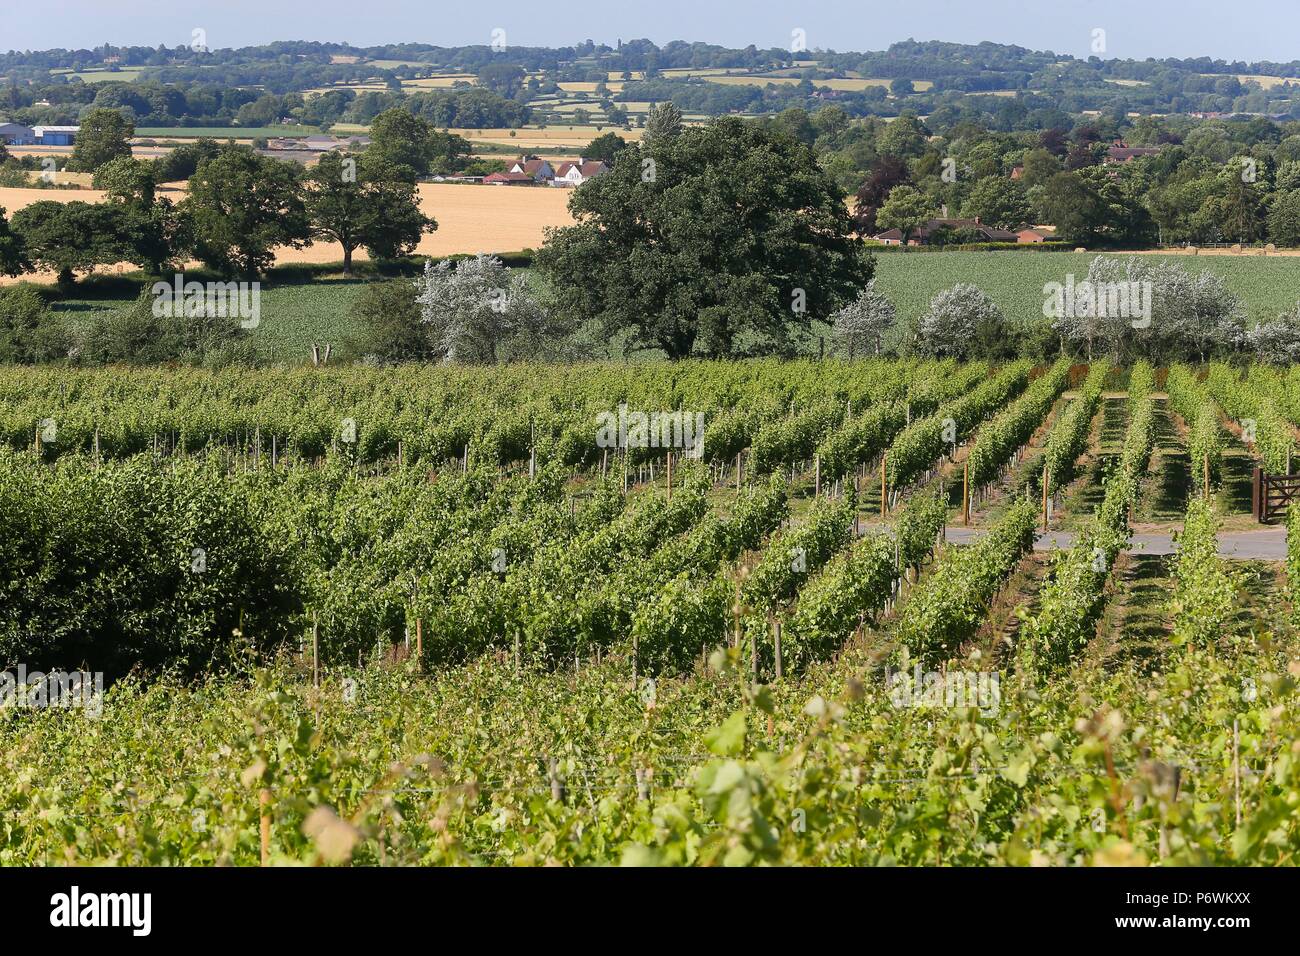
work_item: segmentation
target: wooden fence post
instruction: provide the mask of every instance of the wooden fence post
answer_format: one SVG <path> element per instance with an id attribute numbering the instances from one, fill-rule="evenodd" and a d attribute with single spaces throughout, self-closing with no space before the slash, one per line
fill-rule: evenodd
<path id="1" fill-rule="evenodd" d="M 1044 464 L 1042 487 L 1042 502 L 1043 530 L 1047 531 L 1049 528 L 1048 492 L 1050 480 L 1050 473 L 1047 463 Z"/>
<path id="2" fill-rule="evenodd" d="M 313 686 L 319 689 L 320 683 L 319 660 L 319 630 L 317 612 L 313 609 L 313 638 L 312 642 L 313 654 Z"/>
<path id="3" fill-rule="evenodd" d="M 269 866 L 271 829 L 270 802 L 271 798 L 270 789 L 262 788 L 259 794 L 260 818 L 260 865 L 264 867 Z"/>
<path id="4" fill-rule="evenodd" d="M 776 680 L 781 680 L 783 676 L 782 626 L 779 618 L 774 621 L 774 646 L 775 668 L 775 676 Z"/>
<path id="5" fill-rule="evenodd" d="M 881 467 L 881 518 L 887 517 L 888 508 L 887 499 L 887 470 L 888 450 L 882 454 Z"/>
<path id="6" fill-rule="evenodd" d="M 969 459 L 964 463 L 963 474 L 963 503 L 962 508 L 963 520 L 964 526 L 969 526 L 970 522 L 970 493 L 969 470 Z"/>

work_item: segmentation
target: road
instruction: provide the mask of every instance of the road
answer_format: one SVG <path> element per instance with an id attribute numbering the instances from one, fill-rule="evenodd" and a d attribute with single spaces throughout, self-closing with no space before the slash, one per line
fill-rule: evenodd
<path id="1" fill-rule="evenodd" d="M 1217 535 L 1221 557 L 1244 560 L 1284 561 L 1287 553 L 1286 532 L 1285 528 L 1270 528 L 1265 530 L 1245 532 L 1222 532 Z M 1169 533 L 1137 533 L 1130 537 L 1127 552 L 1154 555 L 1169 555 L 1177 552 L 1177 544 Z M 1076 532 L 1062 531 L 1038 532 L 1034 550 L 1047 551 L 1072 547 L 1078 536 Z M 949 526 L 946 530 L 946 540 L 951 543 L 968 544 L 985 534 L 987 530 Z"/>

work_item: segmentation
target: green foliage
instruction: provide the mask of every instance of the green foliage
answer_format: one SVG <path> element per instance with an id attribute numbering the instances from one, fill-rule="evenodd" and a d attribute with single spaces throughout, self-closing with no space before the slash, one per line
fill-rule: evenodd
<path id="1" fill-rule="evenodd" d="M 72 155 L 66 167 L 71 171 L 94 172 L 107 163 L 120 157 L 130 157 L 132 153 L 129 140 L 135 135 L 134 124 L 117 109 L 104 108 L 91 110 L 81 117 Z"/>
<path id="2" fill-rule="evenodd" d="M 0 364 L 34 364 L 66 358 L 71 344 L 71 339 L 62 322 L 48 307 L 44 299 L 30 286 L 21 285 L 0 289 Z"/>
<path id="3" fill-rule="evenodd" d="M 1068 360 L 1059 360 L 1027 388 L 1024 393 L 996 417 L 978 430 L 968 456 L 970 485 L 973 489 L 981 487 L 996 478 L 1010 457 L 1029 440 L 1045 419 L 1069 381 L 1070 364 Z"/>
<path id="4" fill-rule="evenodd" d="M 350 276 L 354 249 L 364 246 L 374 259 L 391 259 L 411 254 L 424 233 L 436 230 L 437 222 L 421 213 L 416 185 L 407 179 L 403 168 L 385 160 L 382 153 L 364 153 L 358 158 L 330 151 L 304 177 L 306 211 L 314 238 L 340 243 L 343 250 L 343 273 Z"/>
<path id="5" fill-rule="evenodd" d="M 1030 366 L 1026 361 L 1009 365 L 968 393 L 940 407 L 933 415 L 914 421 L 898 435 L 889 449 L 887 463 L 888 484 L 891 491 L 904 488 L 929 469 L 945 454 L 953 452 L 957 444 L 968 436 L 978 424 L 1022 391 L 1027 385 Z"/>
<path id="6" fill-rule="evenodd" d="M 1037 513 L 1034 501 L 1019 498 L 990 532 L 973 545 L 951 549 L 929 577 L 922 581 L 903 604 L 895 633 L 911 659 L 936 666 L 956 651 L 962 642 L 973 636 L 1001 585 L 1033 543 Z"/>
<path id="7" fill-rule="evenodd" d="M 1174 641 L 1202 647 L 1214 644 L 1222 635 L 1235 610 L 1239 580 L 1218 555 L 1217 531 L 1219 522 L 1210 506 L 1201 499 L 1193 499 L 1189 504 L 1180 536 L 1174 574 L 1175 590 L 1169 607 L 1174 624 Z"/>
<path id="8" fill-rule="evenodd" d="M 180 207 L 192 217 L 198 258 L 226 275 L 238 272 L 253 280 L 272 264 L 276 246 L 303 246 L 309 236 L 309 222 L 299 183 L 299 172 L 295 164 L 283 162 L 243 148 L 231 147 L 201 165 L 190 182 L 189 194 Z"/>
<path id="9" fill-rule="evenodd" d="M 1060 414 L 1051 431 L 1044 450 L 1044 462 L 1048 475 L 1049 492 L 1064 487 L 1073 476 L 1075 463 L 1086 448 L 1093 418 L 1099 410 L 1104 384 L 1111 371 L 1110 362 L 1102 361 L 1092 364 L 1075 400 Z"/>
<path id="10" fill-rule="evenodd" d="M 351 317 L 359 331 L 349 339 L 348 349 L 359 357 L 372 357 L 380 363 L 427 362 L 433 358 L 434 350 L 425 327 L 422 323 L 413 283 L 409 280 L 392 280 L 384 282 L 368 283 L 352 304 Z"/>
<path id="11" fill-rule="evenodd" d="M 1207 388 L 1187 366 L 1177 365 L 1169 369 L 1166 384 L 1170 407 L 1184 420 L 1189 430 L 1187 444 L 1192 482 L 1198 493 L 1203 494 L 1207 469 L 1211 483 L 1218 479 L 1224 440 L 1217 407 Z"/>
<path id="12" fill-rule="evenodd" d="M 871 277 L 871 260 L 851 238 L 849 217 L 838 189 L 817 165 L 810 150 L 782 135 L 730 118 L 672 136 L 658 136 L 621 152 L 611 172 L 576 190 L 569 204 L 578 224 L 555 231 L 538 255 L 537 264 L 556 292 L 558 310 L 578 320 L 598 320 L 606 336 L 630 332 L 634 348 L 659 348 L 673 360 L 697 353 L 719 357 L 757 350 L 789 353 L 812 319 L 825 319 L 851 299 Z"/>
<path id="13" fill-rule="evenodd" d="M 58 271 L 60 283 L 66 284 L 73 281 L 75 272 L 87 270 L 96 265 L 114 263 L 130 256 L 120 236 L 120 210 L 114 205 L 42 200 L 31 204 L 16 212 L 12 218 L 11 226 L 22 242 L 26 257 L 37 267 Z"/>

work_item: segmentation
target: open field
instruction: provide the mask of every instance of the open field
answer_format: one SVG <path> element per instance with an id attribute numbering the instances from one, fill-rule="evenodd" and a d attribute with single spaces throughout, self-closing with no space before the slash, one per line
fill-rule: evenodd
<path id="1" fill-rule="evenodd" d="M 783 76 L 746 74 L 747 75 L 714 75 L 702 77 L 709 82 L 730 85 L 749 85 L 764 86 L 769 84 L 784 85 L 796 85 L 802 82 L 802 78 L 791 76 Z M 857 92 L 873 86 L 888 87 L 891 81 L 887 79 L 849 78 L 833 78 L 829 79 L 815 79 L 811 81 L 816 87 L 827 87 L 831 89 Z M 932 87 L 932 80 L 916 80 L 913 84 L 915 89 L 922 92 Z"/>
<path id="2" fill-rule="evenodd" d="M 296 125 L 282 125 L 280 126 L 252 127 L 141 127 L 136 129 L 135 134 L 136 138 L 147 138 L 159 140 L 183 140 L 201 138 L 206 138 L 250 140 L 258 137 L 304 136 L 319 132 L 315 127 Z"/>
<path id="3" fill-rule="evenodd" d="M 1051 281 L 1062 282 L 1068 273 L 1081 282 L 1097 253 L 1051 252 L 979 252 L 911 253 L 884 253 L 877 257 L 878 288 L 893 301 L 901 317 L 915 319 L 925 312 L 932 295 L 959 282 L 974 283 L 994 299 L 1008 317 L 1024 321 L 1042 321 L 1043 286 Z M 1196 273 L 1206 269 L 1221 276 L 1229 288 L 1243 299 L 1251 320 L 1270 320 L 1295 306 L 1300 296 L 1300 256 L 1279 254 L 1265 256 L 1243 254 L 1206 256 L 1170 255 L 1179 265 Z"/>
<path id="4" fill-rule="evenodd" d="M 430 183 L 418 186 L 422 210 L 439 222 L 438 230 L 423 237 L 416 251 L 420 255 L 441 256 L 462 253 L 503 253 L 541 246 L 546 228 L 566 225 L 572 222 L 566 206 L 573 191 L 561 187 L 532 188 Z M 41 200 L 102 202 L 104 193 L 94 190 L 56 190 L 0 188 L 0 205 L 11 215 L 22 207 Z M 279 264 L 330 262 L 342 258 L 337 245 L 316 242 L 303 249 L 282 249 L 276 260 Z M 23 279 L 39 282 L 53 281 L 53 274 L 29 273 Z M 0 284 L 11 284 L 17 280 L 0 276 Z M 169 196 L 175 201 L 184 198 L 178 190 Z M 358 250 L 357 259 L 365 259 L 364 251 Z M 112 266 L 97 271 L 117 271 Z"/>
<path id="5" fill-rule="evenodd" d="M 126 66 L 116 70 L 107 69 L 76 72 L 69 70 L 52 70 L 52 74 L 61 74 L 70 78 L 76 77 L 89 84 L 105 82 L 131 82 L 138 79 L 145 67 L 135 66 Z"/>
<path id="6" fill-rule="evenodd" d="M 14 803 L 5 864 L 400 864 L 1281 865 L 1300 848 L 1297 688 L 1300 660 L 1292 600 L 1300 559 L 1224 558 L 1214 545 L 1218 526 L 1242 518 L 1236 466 L 1225 462 L 1208 488 L 1198 488 L 1182 390 L 1213 403 L 1190 369 L 1169 370 L 1169 393 L 1154 391 L 1154 370 L 938 362 L 749 362 L 197 371 L 0 369 L 0 522 L 26 546 L 0 565 L 0 650 L 48 670 L 71 658 L 108 676 L 100 721 L 54 707 L 0 721 L 0 789 L 43 796 Z M 669 448 L 603 448 L 598 418 L 625 400 L 635 408 L 700 409 L 707 438 L 697 461 Z M 1128 541 L 1127 513 L 1169 512 L 1143 531 L 1178 538 L 1177 554 L 1146 554 Z M 1056 463 L 1046 532 L 1033 479 L 1044 460 Z M 1245 383 L 1212 370 L 1216 393 L 1232 397 Z M 968 529 L 962 515 L 962 475 L 975 473 Z M 886 510 L 876 492 L 878 468 L 889 480 Z M 60 822 L 75 813 L 76 840 Z"/>

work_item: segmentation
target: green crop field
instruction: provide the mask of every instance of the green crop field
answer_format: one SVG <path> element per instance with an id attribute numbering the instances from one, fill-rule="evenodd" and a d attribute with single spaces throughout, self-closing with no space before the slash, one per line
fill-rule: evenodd
<path id="1" fill-rule="evenodd" d="M 364 287 L 363 280 L 344 280 L 340 278 L 318 281 L 310 284 L 269 286 L 261 291 L 261 323 L 252 333 L 252 340 L 259 353 L 270 361 L 300 364 L 308 359 L 312 343 L 331 343 L 338 350 L 357 329 L 350 318 L 351 305 Z M 132 298 L 71 299 L 56 303 L 56 309 L 68 315 L 73 323 L 84 322 L 96 314 L 128 305 Z"/>
<path id="2" fill-rule="evenodd" d="M 244 865 L 725 864 L 956 865 L 1287 865 L 1300 845 L 1295 594 L 1300 586 L 1300 510 L 1273 555 L 1219 554 L 1215 533 L 1246 518 L 1241 472 L 1292 450 L 1300 370 L 1171 367 L 1163 378 L 1145 361 L 1132 367 L 969 363 L 765 361 L 299 369 L 0 368 L 0 653 L 46 669 L 74 660 L 103 679 L 104 689 L 0 720 L 0 791 L 9 798 L 0 865 Z M 628 442 L 612 449 L 600 421 L 626 408 L 695 410 L 707 438 L 696 455 Z M 1180 544 L 1177 556 L 1128 547 L 1129 520 L 1166 509 L 1158 535 Z M 1034 547 L 1048 492 L 1051 528 L 1073 535 L 1052 559 Z M 1234 442 L 1219 413 L 1260 422 L 1257 451 Z"/>
<path id="3" fill-rule="evenodd" d="M 973 283 L 994 299 L 1009 318 L 1027 321 L 1042 318 L 1043 285 L 1052 281 L 1063 282 L 1068 273 L 1083 281 L 1096 253 L 1003 251 L 999 252 L 891 253 L 877 255 L 877 286 L 894 304 L 901 318 L 913 320 L 925 312 L 932 295 L 957 283 Z M 1300 257 L 1226 256 L 1178 256 L 1141 258 L 1145 261 L 1168 260 L 1195 274 L 1208 270 L 1222 277 L 1230 290 L 1242 298 L 1251 321 L 1272 319 L 1295 306 L 1300 296 Z"/>

